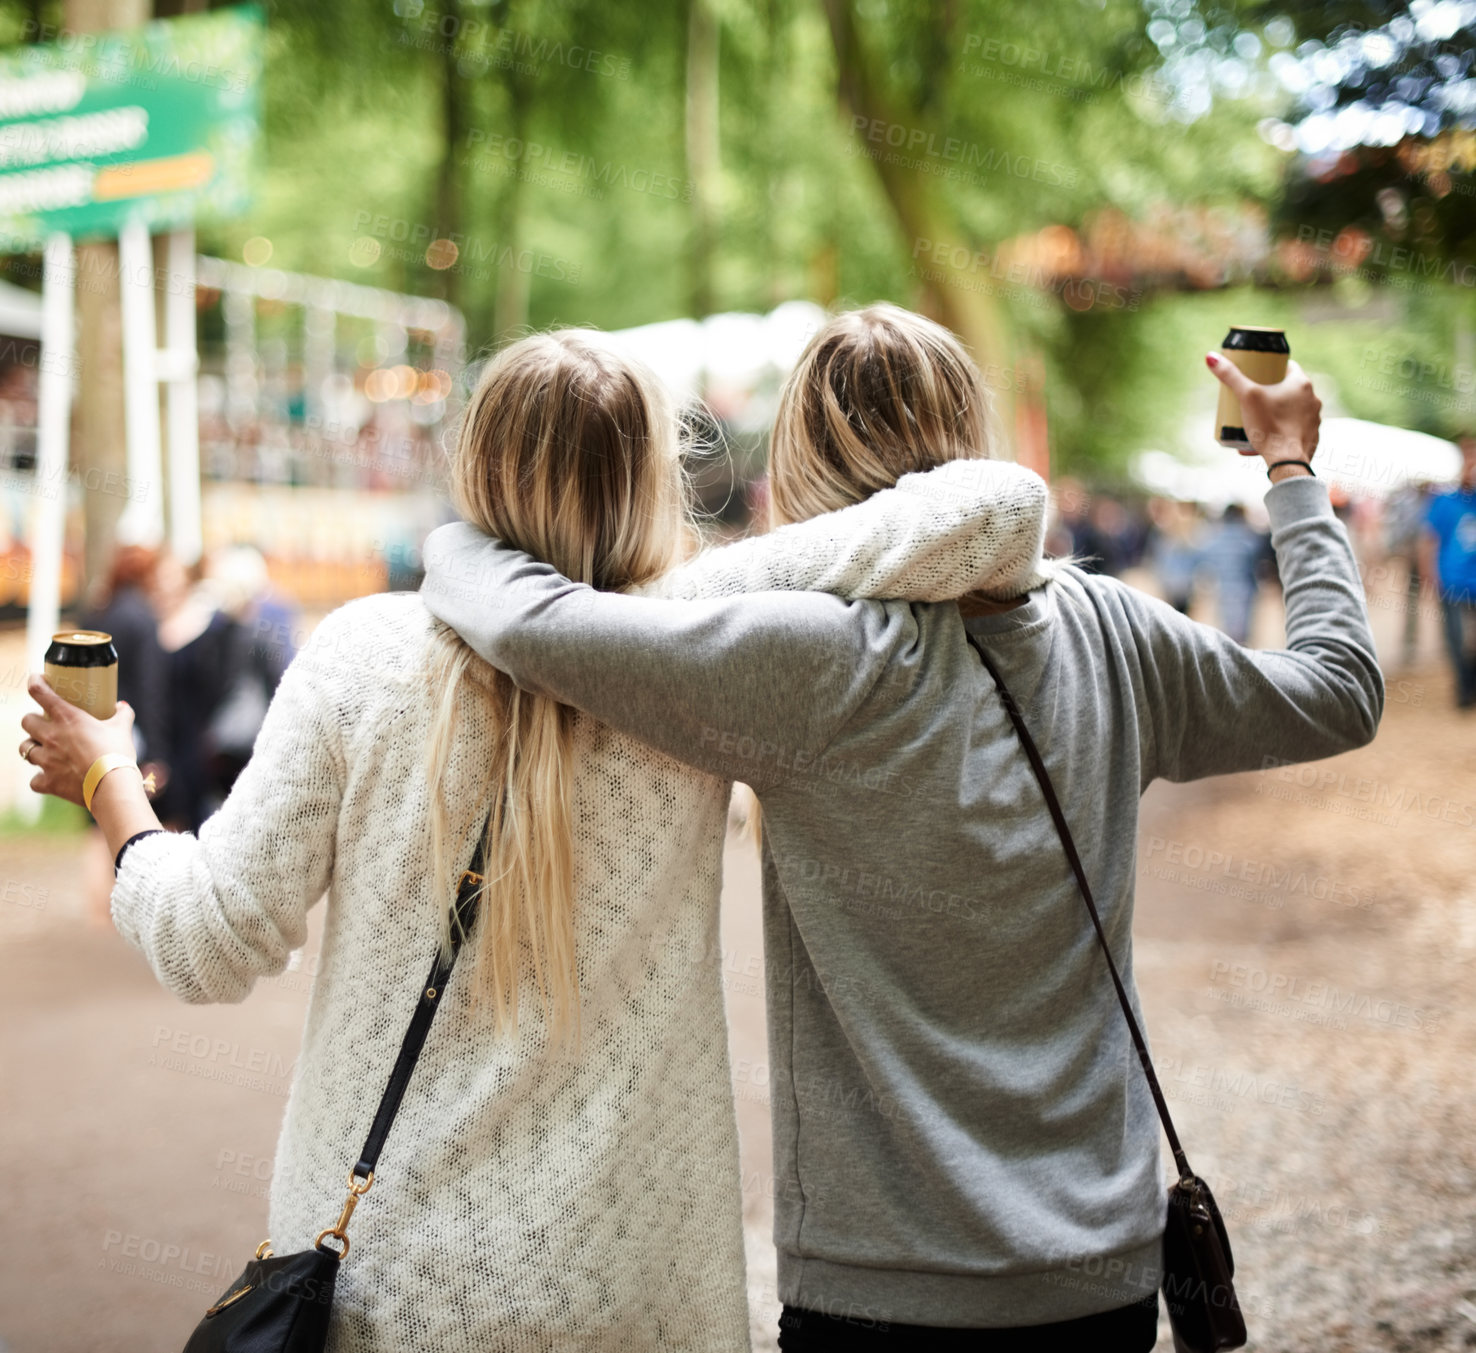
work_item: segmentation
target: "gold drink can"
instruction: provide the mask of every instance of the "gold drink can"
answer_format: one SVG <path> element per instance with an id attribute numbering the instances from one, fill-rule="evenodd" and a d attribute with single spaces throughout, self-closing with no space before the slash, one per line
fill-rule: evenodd
<path id="1" fill-rule="evenodd" d="M 108 719 L 116 712 L 117 694 L 118 657 L 110 634 L 92 630 L 69 630 L 56 633 L 44 656 L 44 676 L 49 685 L 65 700 L 81 708 L 98 719 Z"/>
<path id="2" fill-rule="evenodd" d="M 1222 353 L 1250 379 L 1261 384 L 1277 384 L 1285 378 L 1290 354 L 1289 344 L 1282 329 L 1256 326 L 1232 326 L 1221 348 Z M 1243 426 L 1243 416 L 1239 402 L 1227 386 L 1220 384 L 1214 433 L 1219 442 L 1246 452 L 1254 452 Z"/>

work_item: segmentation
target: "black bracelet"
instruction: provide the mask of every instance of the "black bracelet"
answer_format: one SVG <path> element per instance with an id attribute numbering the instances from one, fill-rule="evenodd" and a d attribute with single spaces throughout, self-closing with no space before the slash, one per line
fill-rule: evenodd
<path id="1" fill-rule="evenodd" d="M 1286 465 L 1295 465 L 1307 469 L 1309 475 L 1315 476 L 1315 472 L 1309 462 L 1298 459 L 1283 459 L 1269 464 L 1267 468 L 1268 479 L 1273 469 Z"/>
<path id="2" fill-rule="evenodd" d="M 130 846 L 142 838 L 154 834 L 161 834 L 164 829 L 156 828 L 154 829 L 146 829 L 134 834 L 121 845 L 115 859 L 115 874 L 120 869 L 123 856 Z"/>

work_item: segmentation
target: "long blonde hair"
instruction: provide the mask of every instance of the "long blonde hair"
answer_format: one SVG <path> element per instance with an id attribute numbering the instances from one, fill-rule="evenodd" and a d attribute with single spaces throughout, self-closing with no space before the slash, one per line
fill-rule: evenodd
<path id="1" fill-rule="evenodd" d="M 949 460 L 991 457 L 993 418 L 991 396 L 975 364 L 953 333 L 922 316 L 885 302 L 835 316 L 813 337 L 784 385 L 772 434 L 770 462 L 770 514 L 773 525 L 803 520 L 856 503 L 895 483 L 903 474 L 931 469 Z"/>
<path id="2" fill-rule="evenodd" d="M 603 347 L 587 332 L 568 330 L 528 337 L 508 347 L 489 363 L 466 408 L 451 467 L 451 499 L 466 522 L 552 565 L 569 578 L 605 590 L 622 590 L 656 578 L 675 562 L 684 541 L 684 501 L 674 410 L 658 381 L 638 365 Z M 579 997 L 574 948 L 573 826 L 573 711 L 548 697 L 527 694 L 477 656 L 453 630 L 438 623 L 429 658 L 429 678 L 437 699 L 427 759 L 434 880 L 450 887 L 453 812 L 446 800 L 446 775 L 465 701 L 483 701 L 494 738 L 485 790 L 475 810 L 492 798 L 475 952 L 476 999 L 490 999 L 499 1031 L 517 1026 L 521 973 L 530 965 L 552 1032 L 568 1037 L 578 1029 Z M 453 897 L 443 912 L 443 943 L 449 945 L 455 910 Z"/>

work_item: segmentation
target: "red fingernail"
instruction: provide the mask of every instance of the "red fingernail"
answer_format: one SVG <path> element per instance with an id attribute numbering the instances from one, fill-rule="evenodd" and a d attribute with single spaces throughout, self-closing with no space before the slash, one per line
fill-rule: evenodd
<path id="1" fill-rule="evenodd" d="M 1210 368 L 1214 368 L 1218 363 L 1219 359 L 1214 353 L 1208 353 L 1205 358 L 1206 363 Z"/>

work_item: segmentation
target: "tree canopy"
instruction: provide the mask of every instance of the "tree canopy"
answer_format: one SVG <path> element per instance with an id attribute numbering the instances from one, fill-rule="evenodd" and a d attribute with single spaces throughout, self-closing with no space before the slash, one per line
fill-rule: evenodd
<path id="1" fill-rule="evenodd" d="M 447 298 L 465 310 L 474 347 L 557 322 L 619 327 L 712 310 L 762 310 L 793 296 L 833 305 L 889 298 L 935 315 L 963 335 L 987 371 L 1011 436 L 1046 426 L 1057 463 L 1109 469 L 1146 442 L 1169 443 L 1190 386 L 1184 358 L 1220 341 L 1223 315 L 1290 314 L 1285 298 L 1319 286 L 1349 313 L 1345 344 L 1328 358 L 1355 370 L 1369 288 L 1416 280 L 1401 321 L 1433 325 L 1429 343 L 1450 351 L 1476 274 L 1476 109 L 1472 29 L 1458 0 L 1395 5 L 1362 0 L 1034 0 L 656 0 L 633 7 L 582 0 L 317 0 L 270 7 L 262 192 L 251 219 L 205 233 L 205 247 L 238 258 L 248 237 L 265 237 L 273 264 Z M 1409 424 L 1447 430 L 1465 413 L 1409 397 L 1396 413 Z M 37 15 L 61 18 L 56 5 L 0 3 L 0 28 L 22 41 Z M 1389 398 L 1343 377 L 1347 410 L 1391 416 Z"/>

